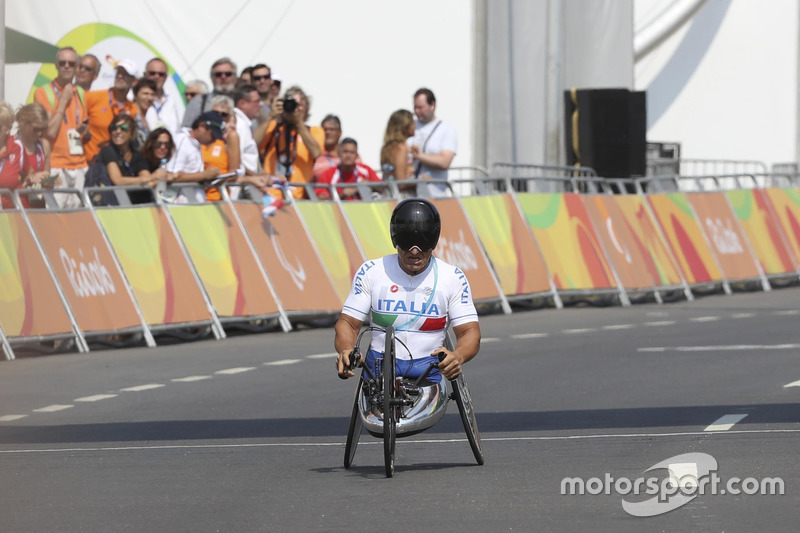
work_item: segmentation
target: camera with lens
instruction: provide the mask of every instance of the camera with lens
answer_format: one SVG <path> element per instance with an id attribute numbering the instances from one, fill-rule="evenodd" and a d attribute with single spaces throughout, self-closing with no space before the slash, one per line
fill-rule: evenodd
<path id="1" fill-rule="evenodd" d="M 283 109 L 285 113 L 294 113 L 297 107 L 297 101 L 291 97 L 287 97 L 281 100 L 283 104 Z"/>

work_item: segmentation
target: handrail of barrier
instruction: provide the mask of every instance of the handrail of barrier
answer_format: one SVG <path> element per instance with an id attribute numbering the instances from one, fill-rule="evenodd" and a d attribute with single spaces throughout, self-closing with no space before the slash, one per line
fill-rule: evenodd
<path id="1" fill-rule="evenodd" d="M 691 176 L 695 175 L 704 176 L 719 174 L 745 174 L 749 173 L 766 174 L 768 171 L 766 164 L 760 161 L 750 160 L 703 159 L 701 158 L 682 158 L 680 161 L 680 176 Z"/>

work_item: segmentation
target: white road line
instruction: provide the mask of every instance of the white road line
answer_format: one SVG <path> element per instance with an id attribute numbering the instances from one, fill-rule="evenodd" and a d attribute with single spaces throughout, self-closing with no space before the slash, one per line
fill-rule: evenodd
<path id="1" fill-rule="evenodd" d="M 247 372 L 255 369 L 257 367 L 234 367 L 236 368 L 231 368 L 218 371 L 215 372 L 215 374 L 226 375 L 232 375 Z"/>
<path id="2" fill-rule="evenodd" d="M 55 412 L 65 410 L 73 407 L 73 405 L 66 405 L 55 404 L 41 408 L 32 410 L 35 412 Z"/>
<path id="3" fill-rule="evenodd" d="M 264 366 L 282 366 L 294 364 L 301 362 L 301 359 L 285 359 L 281 360 L 273 361 L 264 363 Z M 328 357 L 334 358 L 330 355 Z"/>
<path id="4" fill-rule="evenodd" d="M 96 395 L 78 398 L 72 401 L 79 402 L 93 402 L 101 400 L 106 399 L 117 397 L 117 394 L 99 394 Z"/>
<path id="5" fill-rule="evenodd" d="M 632 324 L 617 324 L 615 325 L 610 325 L 604 326 L 600 329 L 607 330 L 619 330 L 630 329 L 636 327 Z"/>
<path id="6" fill-rule="evenodd" d="M 195 382 L 210 379 L 214 376 L 206 375 L 193 375 L 195 376 L 190 376 L 182 378 L 177 378 L 170 380 L 173 382 Z"/>
<path id="7" fill-rule="evenodd" d="M 780 311 L 776 311 L 772 314 L 782 316 L 789 316 L 800 315 L 800 310 L 784 310 Z"/>
<path id="8" fill-rule="evenodd" d="M 578 334 L 592 332 L 596 332 L 598 328 L 578 328 L 576 329 L 570 329 L 562 330 L 562 333 L 567 334 Z"/>
<path id="9" fill-rule="evenodd" d="M 0 416 L 0 422 L 6 422 L 18 420 L 26 417 L 29 415 L 2 415 L 4 416 Z"/>
<path id="10" fill-rule="evenodd" d="M 487 343 L 500 342 L 501 340 L 500 338 L 496 337 L 490 337 L 488 338 L 482 338 L 481 340 L 481 344 Z"/>
<path id="11" fill-rule="evenodd" d="M 637 348 L 637 352 L 662 352 L 666 351 L 687 352 L 727 351 L 737 351 L 776 350 L 787 350 L 800 349 L 800 344 L 780 344 L 776 345 L 721 345 L 699 346 L 652 347 Z"/>
<path id="12" fill-rule="evenodd" d="M 292 448 L 321 447 L 345 447 L 345 442 L 288 442 L 284 443 L 213 444 L 125 446 L 109 447 L 27 449 L 0 450 L 0 455 L 9 454 L 32 454 L 43 453 L 54 454 L 84 452 L 127 451 L 148 451 L 202 449 L 261 448 L 275 448 L 279 447 Z M 702 436 L 705 432 L 693 432 L 653 433 L 611 434 L 567 435 L 561 436 L 492 437 L 482 436 L 482 441 L 501 442 L 532 441 L 553 441 L 607 439 L 644 439 L 695 436 Z M 725 435 L 762 434 L 800 434 L 800 429 L 773 429 L 769 430 L 735 430 L 721 433 L 720 437 Z M 467 438 L 455 438 L 453 439 L 427 439 L 403 440 L 404 443 L 445 444 L 466 442 Z M 383 444 L 378 440 L 366 440 L 358 446 L 372 446 Z"/>
<path id="13" fill-rule="evenodd" d="M 330 352 L 328 353 L 315 354 L 311 355 L 305 356 L 305 358 L 310 359 L 322 359 L 333 358 L 337 357 L 337 353 Z"/>
<path id="14" fill-rule="evenodd" d="M 757 314 L 753 313 L 750 313 L 746 312 L 744 313 L 736 313 L 731 315 L 731 318 L 739 319 L 742 318 L 750 318 L 755 316 Z"/>
<path id="15" fill-rule="evenodd" d="M 164 384 L 159 384 L 154 383 L 152 384 L 147 384 L 138 386 L 134 386 L 120 389 L 120 391 L 125 392 L 137 392 L 149 390 L 164 387 Z"/>
<path id="16" fill-rule="evenodd" d="M 677 322 L 669 320 L 668 320 L 666 321 L 660 321 L 646 322 L 642 325 L 647 326 L 666 326 L 673 325 Z"/>
<path id="17" fill-rule="evenodd" d="M 732 428 L 736 424 L 749 415 L 746 414 L 729 414 L 721 417 L 703 430 L 706 432 L 719 431 L 726 431 Z"/>
<path id="18" fill-rule="evenodd" d="M 787 384 L 783 386 L 783 388 L 794 387 L 800 387 L 800 380 L 799 380 Z"/>
<path id="19" fill-rule="evenodd" d="M 546 333 L 529 333 L 525 334 L 519 334 L 511 335 L 510 337 L 514 339 L 522 339 L 543 338 L 548 336 L 548 334 Z"/>
<path id="20" fill-rule="evenodd" d="M 709 322 L 721 320 L 719 316 L 703 316 L 701 317 L 695 317 L 690 319 L 690 321 L 697 322 Z"/>

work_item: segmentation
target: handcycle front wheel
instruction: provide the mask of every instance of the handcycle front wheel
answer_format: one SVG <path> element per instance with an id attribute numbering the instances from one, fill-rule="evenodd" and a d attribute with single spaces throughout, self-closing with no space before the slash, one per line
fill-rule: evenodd
<path id="1" fill-rule="evenodd" d="M 344 468 L 347 469 L 352 465 L 353 460 L 359 440 L 363 424 L 361 419 L 360 412 L 359 403 L 361 391 L 364 383 L 363 375 L 359 379 L 359 384 L 356 390 L 355 398 L 349 427 L 345 450 L 344 461 Z"/>
<path id="2" fill-rule="evenodd" d="M 482 444 L 477 424 L 477 419 L 465 378 L 462 373 L 455 379 L 450 381 L 453 391 L 453 398 L 455 399 L 464 428 L 471 448 L 478 465 L 484 465 L 484 459 L 482 449 Z"/>
<path id="3" fill-rule="evenodd" d="M 388 326 L 385 333 L 385 348 L 381 368 L 383 376 L 383 432 L 385 469 L 386 477 L 392 477 L 394 470 L 395 444 L 396 439 L 397 407 L 394 401 L 396 397 L 395 362 L 394 327 Z"/>

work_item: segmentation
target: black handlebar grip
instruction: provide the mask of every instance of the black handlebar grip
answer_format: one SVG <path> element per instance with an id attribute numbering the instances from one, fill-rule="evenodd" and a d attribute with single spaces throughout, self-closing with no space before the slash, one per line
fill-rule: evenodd
<path id="1" fill-rule="evenodd" d="M 447 354 L 443 351 L 441 351 L 437 353 L 436 356 L 438 358 L 439 362 L 442 362 L 445 358 Z"/>

